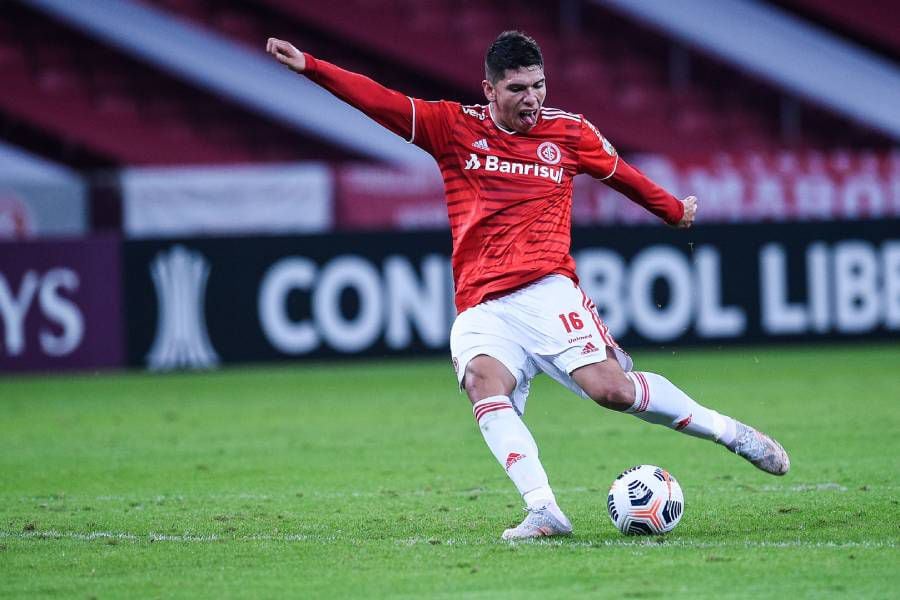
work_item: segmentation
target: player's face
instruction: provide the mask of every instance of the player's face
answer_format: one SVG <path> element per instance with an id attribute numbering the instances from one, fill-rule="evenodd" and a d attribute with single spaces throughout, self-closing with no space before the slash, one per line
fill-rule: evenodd
<path id="1" fill-rule="evenodd" d="M 502 127 L 521 133 L 526 133 L 536 125 L 539 112 L 546 95 L 545 78 L 543 68 L 539 66 L 529 66 L 515 70 L 507 69 L 500 80 L 495 83 L 485 80 L 483 84 L 485 96 L 492 105 L 494 117 Z"/>

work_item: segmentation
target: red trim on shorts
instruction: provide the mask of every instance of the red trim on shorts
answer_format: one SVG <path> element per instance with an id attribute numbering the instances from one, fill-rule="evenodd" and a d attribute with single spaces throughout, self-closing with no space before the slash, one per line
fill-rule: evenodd
<path id="1" fill-rule="evenodd" d="M 596 306 L 590 298 L 581 287 L 576 285 L 579 291 L 581 291 L 583 298 L 583 306 L 590 314 L 594 322 L 600 336 L 606 346 L 615 348 L 619 348 L 618 345 L 609 333 L 608 327 L 603 323 L 596 311 Z"/>

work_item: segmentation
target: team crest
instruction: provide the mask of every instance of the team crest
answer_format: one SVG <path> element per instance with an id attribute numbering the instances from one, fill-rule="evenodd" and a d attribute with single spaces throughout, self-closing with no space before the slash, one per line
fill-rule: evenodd
<path id="1" fill-rule="evenodd" d="M 551 142 L 544 142 L 537 147 L 537 156 L 544 162 L 551 165 L 554 165 L 559 163 L 562 157 L 561 151 L 555 143 Z"/>

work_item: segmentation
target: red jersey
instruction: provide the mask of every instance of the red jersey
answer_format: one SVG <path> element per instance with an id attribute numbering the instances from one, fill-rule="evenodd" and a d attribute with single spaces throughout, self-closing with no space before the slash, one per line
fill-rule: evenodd
<path id="1" fill-rule="evenodd" d="M 497 297 L 554 272 L 577 280 L 574 261 L 570 254 L 573 177 L 584 172 L 606 182 L 669 223 L 676 223 L 684 216 L 682 203 L 622 160 L 614 148 L 584 116 L 546 107 L 540 110 L 536 125 L 526 134 L 506 130 L 494 121 L 489 106 L 464 106 L 456 102 L 416 100 L 386 88 L 369 79 L 308 56 L 305 74 L 328 90 L 435 157 L 443 177 L 453 244 L 452 261 L 457 310 L 461 312 L 489 298 Z"/>

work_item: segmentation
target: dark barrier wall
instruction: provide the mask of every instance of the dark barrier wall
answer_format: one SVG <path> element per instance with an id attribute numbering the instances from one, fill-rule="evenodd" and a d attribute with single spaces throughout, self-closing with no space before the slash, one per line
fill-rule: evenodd
<path id="1" fill-rule="evenodd" d="M 448 253 L 450 241 L 447 233 L 422 234 L 377 234 L 126 242 L 125 249 L 126 318 L 129 325 L 128 363 L 158 369 L 188 366 L 208 366 L 220 362 L 272 360 L 296 357 L 333 357 L 359 354 L 378 355 L 443 350 L 447 344 L 449 327 L 454 315 Z"/>
<path id="2" fill-rule="evenodd" d="M 121 244 L 119 238 L 98 238 L 92 240 L 0 243 L 0 367 L 0 371 L 41 370 L 117 367 L 123 365 L 120 252 Z"/>
<path id="3" fill-rule="evenodd" d="M 448 233 L 338 235 L 282 238 L 202 239 L 127 242 L 125 246 L 125 296 L 129 364 L 161 369 L 302 357 L 373 356 L 448 352 L 448 336 L 454 313 L 448 255 L 450 244 Z M 708 226 L 682 232 L 659 227 L 575 230 L 573 247 L 583 285 L 623 347 L 693 344 L 715 344 L 897 337 L 900 328 L 900 220 L 805 224 Z"/>

